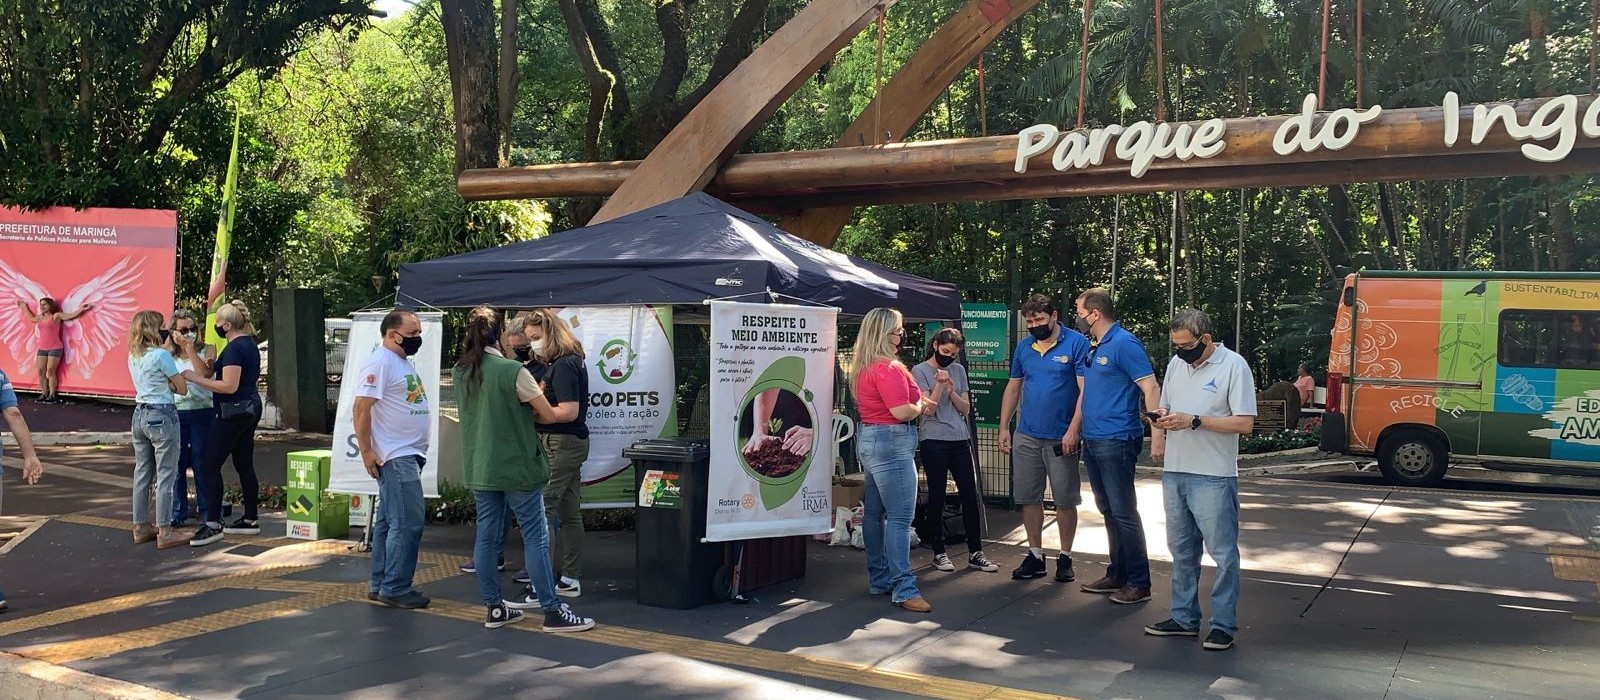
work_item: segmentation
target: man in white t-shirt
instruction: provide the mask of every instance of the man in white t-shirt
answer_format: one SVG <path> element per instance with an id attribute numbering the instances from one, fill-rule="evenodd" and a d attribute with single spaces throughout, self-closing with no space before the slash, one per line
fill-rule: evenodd
<path id="1" fill-rule="evenodd" d="M 413 587 L 424 522 L 424 500 L 421 479 L 428 443 L 432 411 L 421 377 L 408 358 L 416 354 L 423 341 L 421 321 L 412 311 L 396 310 L 387 314 L 380 324 L 382 344 L 363 365 L 358 376 L 354 412 L 354 435 L 367 472 L 379 482 L 379 494 L 373 524 L 369 599 L 397 608 L 416 609 L 427 607 L 431 600 Z"/>
<path id="2" fill-rule="evenodd" d="M 1168 545 L 1173 557 L 1171 618 L 1145 627 L 1147 635 L 1198 637 L 1201 613 L 1198 597 L 1202 546 L 1218 565 L 1211 596 L 1210 632 L 1202 645 L 1209 650 L 1231 649 L 1238 627 L 1236 611 L 1240 588 L 1238 459 L 1240 435 L 1252 433 L 1256 413 L 1255 384 L 1249 365 L 1241 356 L 1213 341 L 1211 319 L 1202 311 L 1186 309 L 1176 313 L 1169 326 L 1175 353 L 1166 370 L 1159 406 L 1163 416 L 1156 421 L 1152 439 L 1152 457 L 1164 463 L 1163 486 Z"/>

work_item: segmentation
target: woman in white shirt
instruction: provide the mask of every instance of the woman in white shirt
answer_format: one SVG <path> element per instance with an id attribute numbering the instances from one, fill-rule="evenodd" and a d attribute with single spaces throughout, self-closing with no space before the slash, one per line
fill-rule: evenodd
<path id="1" fill-rule="evenodd" d="M 187 541 L 168 525 L 155 526 L 156 519 L 172 502 L 172 488 L 177 468 L 180 437 L 175 395 L 188 393 L 187 383 L 177 367 L 170 352 L 163 347 L 166 332 L 162 327 L 162 313 L 147 310 L 135 314 L 128 335 L 128 368 L 136 393 L 136 403 L 131 430 L 135 455 L 134 486 L 132 498 L 134 544 L 156 540 L 159 549 L 181 546 Z"/>

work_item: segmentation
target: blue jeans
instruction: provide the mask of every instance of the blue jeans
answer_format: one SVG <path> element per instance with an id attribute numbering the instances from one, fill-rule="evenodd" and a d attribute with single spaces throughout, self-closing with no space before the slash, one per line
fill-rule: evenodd
<path id="1" fill-rule="evenodd" d="M 416 455 L 407 455 L 394 458 L 380 466 L 379 491 L 371 539 L 371 574 L 369 589 L 384 597 L 397 597 L 412 591 L 424 524 L 425 503 L 420 478 L 426 458 Z"/>
<path id="2" fill-rule="evenodd" d="M 132 499 L 133 524 L 156 524 L 157 513 L 164 512 L 172 500 L 173 484 L 179 461 L 180 433 L 178 412 L 172 404 L 138 404 L 133 413 L 131 431 L 135 460 Z M 151 492 L 152 486 L 155 490 L 153 501 Z"/>
<path id="3" fill-rule="evenodd" d="M 549 535 L 544 510 L 543 489 L 532 491 L 475 491 L 477 520 L 474 558 L 482 602 L 488 606 L 497 606 L 503 601 L 497 564 L 505 539 L 510 516 L 514 514 L 520 526 L 524 545 L 524 558 L 531 582 L 542 608 L 552 611 L 559 606 L 549 552 Z"/>
<path id="4" fill-rule="evenodd" d="M 1085 440 L 1082 447 L 1083 458 L 1097 507 L 1105 520 L 1111 554 L 1106 576 L 1124 585 L 1136 588 L 1150 588 L 1151 582 L 1146 543 L 1134 486 L 1134 474 L 1136 459 L 1142 448 L 1142 438 L 1127 439 Z"/>
<path id="5" fill-rule="evenodd" d="M 196 509 L 202 516 L 207 511 L 205 490 L 199 486 L 199 467 L 215 416 L 215 409 L 208 407 L 202 409 L 178 410 L 181 441 L 178 470 L 175 478 L 173 496 L 172 523 L 176 525 L 187 521 L 189 512 L 187 473 L 195 473 L 196 489 Z"/>
<path id="6" fill-rule="evenodd" d="M 917 478 L 914 456 L 917 445 L 917 427 L 910 425 L 868 425 L 859 428 L 857 441 L 858 457 L 866 473 L 865 484 L 863 530 L 869 577 L 869 590 L 873 593 L 890 592 L 892 602 L 901 602 L 921 596 L 911 571 L 910 558 L 910 533 L 917 497 Z"/>
<path id="7" fill-rule="evenodd" d="M 1201 613 L 1198 597 L 1202 545 L 1218 566 L 1211 593 L 1211 629 L 1220 629 L 1233 636 L 1237 631 L 1237 604 L 1240 592 L 1239 513 L 1238 478 L 1184 473 L 1167 472 L 1162 476 L 1168 545 L 1173 557 L 1171 618 L 1187 629 L 1198 631 Z"/>

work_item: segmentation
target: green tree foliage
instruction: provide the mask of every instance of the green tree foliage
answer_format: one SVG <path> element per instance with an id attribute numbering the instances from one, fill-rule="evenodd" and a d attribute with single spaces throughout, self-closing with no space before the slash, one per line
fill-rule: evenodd
<path id="1" fill-rule="evenodd" d="M 364 0 L 280 0 L 269 3 L 223 2 L 216 0 L 152 0 L 144 3 L 113 0 L 0 0 L 0 140 L 4 145 L 0 168 L 0 202 L 27 205 L 166 207 L 195 180 L 192 160 L 218 158 L 217 118 L 218 96 L 240 75 L 278 69 L 309 40 L 324 33 L 354 33 L 366 25 L 371 3 Z M 221 145 L 221 159 L 226 160 L 226 142 Z"/>

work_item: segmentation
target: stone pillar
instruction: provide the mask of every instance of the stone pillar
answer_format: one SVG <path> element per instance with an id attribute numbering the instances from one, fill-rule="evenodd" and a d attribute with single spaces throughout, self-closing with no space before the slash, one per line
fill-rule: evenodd
<path id="1" fill-rule="evenodd" d="M 268 366 L 268 381 L 273 403 L 279 408 L 282 425 L 285 429 L 321 433 L 327 432 L 327 418 L 326 359 L 323 292 L 319 289 L 277 289 L 272 292 L 271 302 L 272 308 Z"/>

